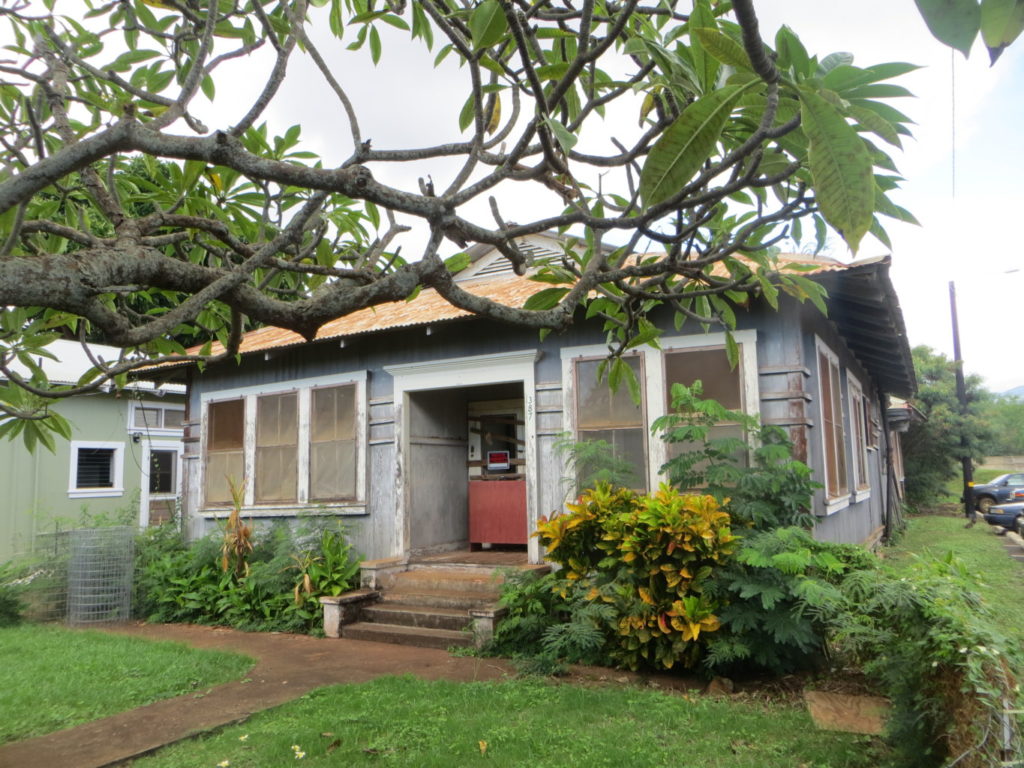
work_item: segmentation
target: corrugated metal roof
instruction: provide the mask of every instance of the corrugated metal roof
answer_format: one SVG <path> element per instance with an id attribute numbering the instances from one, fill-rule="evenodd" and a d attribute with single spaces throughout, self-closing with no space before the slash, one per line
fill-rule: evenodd
<path id="1" fill-rule="evenodd" d="M 887 392 L 909 398 L 916 390 L 913 368 L 899 304 L 888 276 L 889 257 L 874 258 L 847 264 L 827 258 L 811 258 L 798 255 L 779 256 L 782 265 L 801 266 L 799 274 L 814 278 L 828 290 L 829 317 L 836 323 L 856 356 Z M 338 339 L 399 328 L 422 326 L 471 317 L 472 313 L 452 306 L 433 289 L 424 289 L 413 301 L 396 301 L 361 310 L 334 320 L 320 328 L 314 340 Z M 512 273 L 460 281 L 461 289 L 511 307 L 521 307 L 529 297 L 550 286 Z M 298 334 L 281 328 L 267 327 L 247 333 L 241 341 L 240 352 L 244 354 L 302 345 L 307 342 Z M 223 350 L 219 344 L 214 344 L 213 353 Z"/>
<path id="2" fill-rule="evenodd" d="M 336 339 L 404 327 L 421 326 L 472 316 L 470 312 L 454 307 L 432 289 L 424 289 L 414 300 L 390 302 L 358 311 L 326 323 L 316 334 L 315 340 Z M 511 307 L 521 307 L 529 297 L 549 287 L 549 285 L 510 273 L 461 281 L 460 286 L 463 290 Z M 297 333 L 276 327 L 266 327 L 244 334 L 239 350 L 243 354 L 304 344 L 306 340 Z M 828 271 L 843 271 L 851 266 L 829 259 L 814 259 L 797 256 L 782 256 L 783 264 L 804 265 L 815 268 L 799 273 L 810 276 Z M 211 351 L 218 354 L 223 348 L 215 342 Z M 199 351 L 196 346 L 191 352 Z"/>

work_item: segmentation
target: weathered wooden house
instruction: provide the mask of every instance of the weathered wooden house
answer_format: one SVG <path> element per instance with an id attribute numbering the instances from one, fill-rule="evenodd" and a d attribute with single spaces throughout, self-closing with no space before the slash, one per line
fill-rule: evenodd
<path id="1" fill-rule="evenodd" d="M 758 300 L 738 315 L 739 366 L 728 366 L 722 333 L 703 333 L 698 325 L 663 336 L 659 348 L 640 348 L 628 359 L 643 385 L 639 406 L 623 391 L 612 395 L 594 374 L 606 350 L 600 328 L 581 319 L 569 331 L 540 340 L 537 333 L 470 316 L 426 289 L 415 299 L 361 311 L 325 325 L 312 343 L 279 328 L 260 329 L 245 335 L 240 362 L 173 370 L 189 383 L 184 506 L 191 535 L 202 535 L 228 514 L 231 497 L 228 478 L 244 482 L 244 514 L 258 520 L 330 514 L 345 519 L 357 548 L 369 559 L 396 558 L 490 545 L 522 546 L 532 563 L 542 558 L 532 532 L 539 517 L 561 509 L 566 496 L 565 459 L 555 448 L 560 436 L 606 440 L 638 466 L 641 486 L 656 487 L 667 447 L 649 431 L 651 423 L 666 411 L 669 385 L 703 380 L 705 395 L 789 429 L 799 457 L 808 463 L 823 486 L 814 501 L 818 538 L 865 543 L 878 538 L 895 501 L 892 451 L 886 423 L 886 396 L 911 396 L 916 385 L 902 318 L 884 258 L 844 265 L 830 260 L 814 260 L 809 275 L 827 288 L 829 315 L 783 296 L 777 312 Z M 477 247 L 472 264 L 457 276 L 466 289 L 517 307 L 545 285 L 515 276 L 497 253 Z M 560 250 L 555 242 L 539 236 L 524 244 L 538 255 Z"/>

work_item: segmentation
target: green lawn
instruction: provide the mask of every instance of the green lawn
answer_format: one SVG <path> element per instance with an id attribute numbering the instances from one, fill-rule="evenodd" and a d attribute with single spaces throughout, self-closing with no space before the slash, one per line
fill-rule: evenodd
<path id="1" fill-rule="evenodd" d="M 935 514 L 909 517 L 907 532 L 897 546 L 887 552 L 897 564 L 910 562 L 910 553 L 929 553 L 940 557 L 951 551 L 966 564 L 969 570 L 979 581 L 978 590 L 994 610 L 996 626 L 1012 640 L 1024 641 L 1024 564 L 1008 556 L 1003 545 L 1004 539 L 995 535 L 994 530 L 980 519 L 977 525 L 969 529 L 964 528 L 965 518 L 961 516 Z"/>
<path id="2" fill-rule="evenodd" d="M 194 690 L 199 690 L 243 676 L 253 664 L 253 659 L 235 653 L 193 650 L 182 644 L 151 641 L 91 631 L 77 631 L 58 626 L 27 624 L 0 629 L 0 667 L 3 683 L 0 687 L 0 744 L 61 729 Z"/>
<path id="3" fill-rule="evenodd" d="M 400 766 L 411 768 L 449 768 L 453 766 L 528 766 L 532 768 L 607 768 L 670 766 L 778 768 L 858 768 L 880 764 L 872 739 L 816 730 L 803 707 L 684 696 L 634 688 L 590 688 L 532 680 L 491 683 L 428 682 L 407 677 L 319 689 L 297 701 L 255 716 L 241 725 L 163 749 L 154 756 L 134 761 L 136 768 L 189 768 L 222 764 L 237 768 L 276 767 L 294 762 L 299 752 L 304 764 L 340 766 Z"/>

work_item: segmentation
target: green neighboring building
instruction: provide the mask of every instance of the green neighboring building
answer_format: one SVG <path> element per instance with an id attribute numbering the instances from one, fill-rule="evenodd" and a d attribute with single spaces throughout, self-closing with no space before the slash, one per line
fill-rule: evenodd
<path id="1" fill-rule="evenodd" d="M 54 407 L 72 424 L 72 440 L 58 440 L 55 454 L 41 447 L 31 454 L 20 439 L 0 441 L 0 562 L 31 549 L 36 535 L 79 526 L 86 518 L 133 519 L 142 527 L 166 520 L 176 509 L 179 497 L 185 389 L 179 385 L 156 387 L 146 382 L 136 382 L 121 391 L 106 390 L 59 400 Z M 60 361 L 41 360 L 52 382 L 73 383 L 92 365 L 78 342 L 58 341 L 47 347 Z M 90 344 L 92 353 L 106 360 L 116 359 L 119 349 Z"/>

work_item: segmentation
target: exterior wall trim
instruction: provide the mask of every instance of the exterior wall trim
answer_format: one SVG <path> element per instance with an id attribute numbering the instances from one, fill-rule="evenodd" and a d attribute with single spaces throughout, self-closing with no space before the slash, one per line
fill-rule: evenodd
<path id="1" fill-rule="evenodd" d="M 406 469 L 410 452 L 408 395 L 413 392 L 440 389 L 451 389 L 498 383 L 522 382 L 524 392 L 527 530 L 535 530 L 538 520 L 538 482 L 535 367 L 541 353 L 537 348 L 513 352 L 445 359 L 383 367 L 394 379 L 395 427 L 395 442 L 398 467 L 396 482 L 397 514 L 403 551 L 408 553 L 411 547 L 410 488 L 406 478 Z M 538 541 L 532 536 L 528 543 L 528 558 L 533 564 L 541 561 Z"/>

